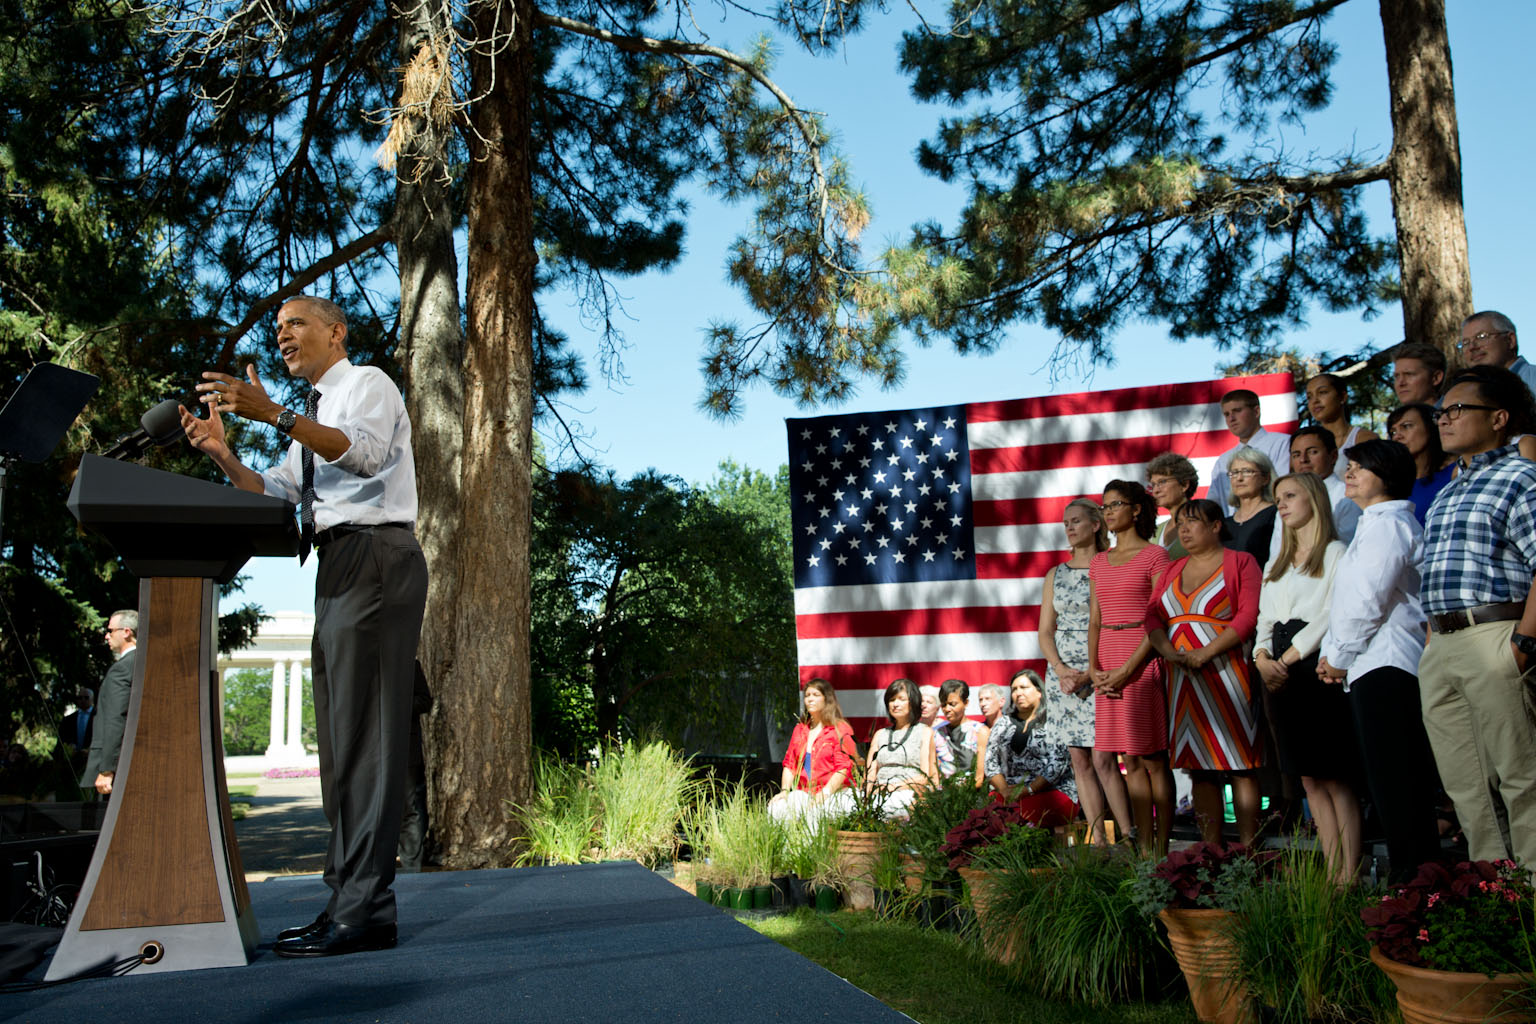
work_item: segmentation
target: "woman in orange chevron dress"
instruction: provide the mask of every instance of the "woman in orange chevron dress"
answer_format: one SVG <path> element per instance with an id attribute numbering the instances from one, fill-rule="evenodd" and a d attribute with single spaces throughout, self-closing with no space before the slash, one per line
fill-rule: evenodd
<path id="1" fill-rule="evenodd" d="M 1178 512 L 1179 537 L 1189 555 L 1171 565 L 1154 594 L 1147 620 L 1149 640 L 1169 666 L 1172 766 L 1190 771 L 1196 815 L 1206 841 L 1219 843 L 1224 815 L 1223 784 L 1231 779 L 1240 842 L 1253 843 L 1257 832 L 1260 787 L 1252 770 L 1261 765 L 1262 751 L 1258 730 L 1256 675 L 1249 653 L 1257 623 L 1261 570 L 1251 554 L 1222 547 L 1226 533 L 1221 510 L 1210 500 L 1189 501 Z"/>

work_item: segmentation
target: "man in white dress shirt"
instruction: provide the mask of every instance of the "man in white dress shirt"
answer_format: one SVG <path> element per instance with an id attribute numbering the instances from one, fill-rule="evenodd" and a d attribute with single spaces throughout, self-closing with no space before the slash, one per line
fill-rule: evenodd
<path id="1" fill-rule="evenodd" d="M 328 300 L 301 296 L 288 301 L 278 313 L 277 345 L 289 373 L 312 384 L 303 415 L 271 400 L 251 365 L 245 379 L 209 371 L 198 388 L 210 410 L 206 420 L 181 412 L 189 443 L 210 456 L 238 488 L 282 497 L 300 504 L 302 562 L 313 543 L 319 554 L 312 673 L 323 803 L 332 830 L 323 879 L 333 892 L 325 910 L 310 925 L 281 932 L 274 950 L 282 957 L 321 957 L 394 947 L 396 940 L 395 855 L 402 818 L 415 655 L 426 600 L 427 570 L 413 533 L 417 504 L 410 424 L 399 390 L 382 370 L 347 361 L 345 314 Z M 249 469 L 234 456 L 225 440 L 222 412 L 270 424 L 293 439 L 284 460 L 262 474 Z"/>
<path id="2" fill-rule="evenodd" d="M 1335 475 L 1335 467 L 1341 455 L 1331 431 L 1324 427 L 1312 425 L 1300 429 L 1291 438 L 1289 456 L 1290 472 L 1295 473 L 1313 473 L 1322 478 L 1332 504 L 1335 526 L 1340 539 L 1347 544 L 1352 540 L 1362 511 L 1355 502 L 1345 496 L 1345 483 Z"/>
<path id="3" fill-rule="evenodd" d="M 1224 419 L 1230 432 L 1238 439 L 1238 443 L 1219 457 L 1213 469 L 1207 496 L 1224 510 L 1230 507 L 1231 494 L 1228 468 L 1236 451 L 1248 445 L 1265 454 L 1277 469 L 1287 464 L 1289 456 L 1289 437 L 1284 434 L 1268 432 L 1260 426 L 1260 400 L 1256 393 L 1247 389 L 1235 389 L 1223 395 L 1220 403 Z"/>

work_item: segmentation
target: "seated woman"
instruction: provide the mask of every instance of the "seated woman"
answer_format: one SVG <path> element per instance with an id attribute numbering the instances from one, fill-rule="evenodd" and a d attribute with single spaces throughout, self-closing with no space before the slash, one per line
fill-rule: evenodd
<path id="1" fill-rule="evenodd" d="M 1224 816 L 1223 781 L 1231 780 L 1240 842 L 1252 843 L 1257 835 L 1260 790 L 1253 770 L 1261 766 L 1255 674 L 1248 652 L 1257 624 L 1261 577 L 1257 561 L 1248 553 L 1223 547 L 1227 529 L 1216 503 L 1202 499 L 1189 502 L 1179 511 L 1179 535 L 1189 555 L 1170 566 L 1156 588 L 1147 613 L 1147 637 L 1169 667 L 1173 766 L 1190 771 L 1196 815 L 1205 841 L 1219 843 Z"/>
<path id="2" fill-rule="evenodd" d="M 978 788 L 983 784 L 982 761 L 978 754 L 985 749 L 989 728 L 982 723 L 966 718 L 969 696 L 969 685 L 962 680 L 949 678 L 938 688 L 942 717 L 934 727 L 936 758 L 940 775 L 946 777 L 959 773 L 968 773 L 974 776 Z"/>
<path id="3" fill-rule="evenodd" d="M 939 779 L 934 752 L 933 731 L 919 721 L 921 697 L 916 685 L 908 679 L 898 679 L 887 687 L 884 700 L 889 725 L 877 731 L 872 739 L 869 751 L 869 766 L 865 781 L 866 788 L 884 792 L 883 812 L 885 817 L 903 820 L 909 816 L 910 808 L 918 793 Z"/>
<path id="4" fill-rule="evenodd" d="M 1051 740 L 1038 728 L 1044 721 L 1043 683 L 1036 671 L 1025 669 L 1016 673 L 1011 680 L 1011 711 L 999 715 L 988 739 L 985 761 L 985 770 L 993 790 L 1005 801 L 1017 801 L 1023 817 L 1040 827 L 1054 827 L 1066 824 L 1077 818 L 1076 787 L 1071 760 L 1065 745 Z"/>
<path id="5" fill-rule="evenodd" d="M 780 792 L 771 799 L 768 806 L 770 815 L 779 820 L 795 817 L 817 817 L 827 812 L 832 797 L 849 784 L 856 746 L 851 727 L 843 717 L 833 686 L 824 679 L 814 678 L 806 684 L 803 696 L 803 712 L 792 734 L 783 764 Z"/>

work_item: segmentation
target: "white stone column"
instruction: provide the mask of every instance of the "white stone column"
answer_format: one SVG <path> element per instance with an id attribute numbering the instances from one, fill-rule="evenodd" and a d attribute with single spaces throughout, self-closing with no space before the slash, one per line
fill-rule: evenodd
<path id="1" fill-rule="evenodd" d="M 265 752 L 266 756 L 271 757 L 279 753 L 285 745 L 283 710 L 284 712 L 285 665 L 281 660 L 275 660 L 272 665 L 271 710 L 269 744 Z"/>
<path id="2" fill-rule="evenodd" d="M 288 726 L 286 748 L 291 757 L 302 759 L 305 753 L 302 738 L 302 711 L 304 686 L 302 661 L 296 659 L 289 664 L 290 677 L 289 681 Z"/>

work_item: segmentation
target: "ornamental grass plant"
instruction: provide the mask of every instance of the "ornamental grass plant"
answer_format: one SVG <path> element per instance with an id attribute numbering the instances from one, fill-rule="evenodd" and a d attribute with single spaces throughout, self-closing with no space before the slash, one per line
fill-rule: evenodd
<path id="1" fill-rule="evenodd" d="M 540 751 L 533 761 L 534 796 L 528 805 L 510 805 L 510 816 L 517 828 L 521 850 L 515 862 L 520 866 L 535 864 L 578 864 L 595 859 L 596 830 L 599 810 L 597 797 L 583 768 L 562 761 L 553 755 Z"/>
<path id="2" fill-rule="evenodd" d="M 1130 894 L 1136 876 L 1129 857 L 1086 846 L 1059 849 L 1054 857 L 1052 871 L 1011 870 L 997 872 L 992 879 L 990 915 L 1009 921 L 1014 960 L 1009 970 L 1015 984 L 1042 997 L 1098 1008 L 1155 998 L 1164 991 L 1178 973 L 1152 922 L 1137 911 Z"/>
<path id="3" fill-rule="evenodd" d="M 676 851 L 679 824 L 687 808 L 696 800 L 700 784 L 693 779 L 690 759 L 663 742 L 654 740 L 645 743 L 627 742 L 606 748 L 590 773 L 591 787 L 599 807 L 598 842 L 603 859 L 635 859 L 649 868 L 671 859 Z"/>
<path id="4" fill-rule="evenodd" d="M 1339 888 L 1320 852 L 1293 845 L 1280 854 L 1269 877 L 1237 895 L 1232 932 L 1243 983 L 1259 1004 L 1268 1008 L 1267 1019 L 1279 1024 L 1370 1021 L 1386 1024 L 1398 1018 L 1393 984 L 1369 959 L 1369 945 L 1359 912 L 1376 901 L 1375 894 L 1362 887 Z"/>

